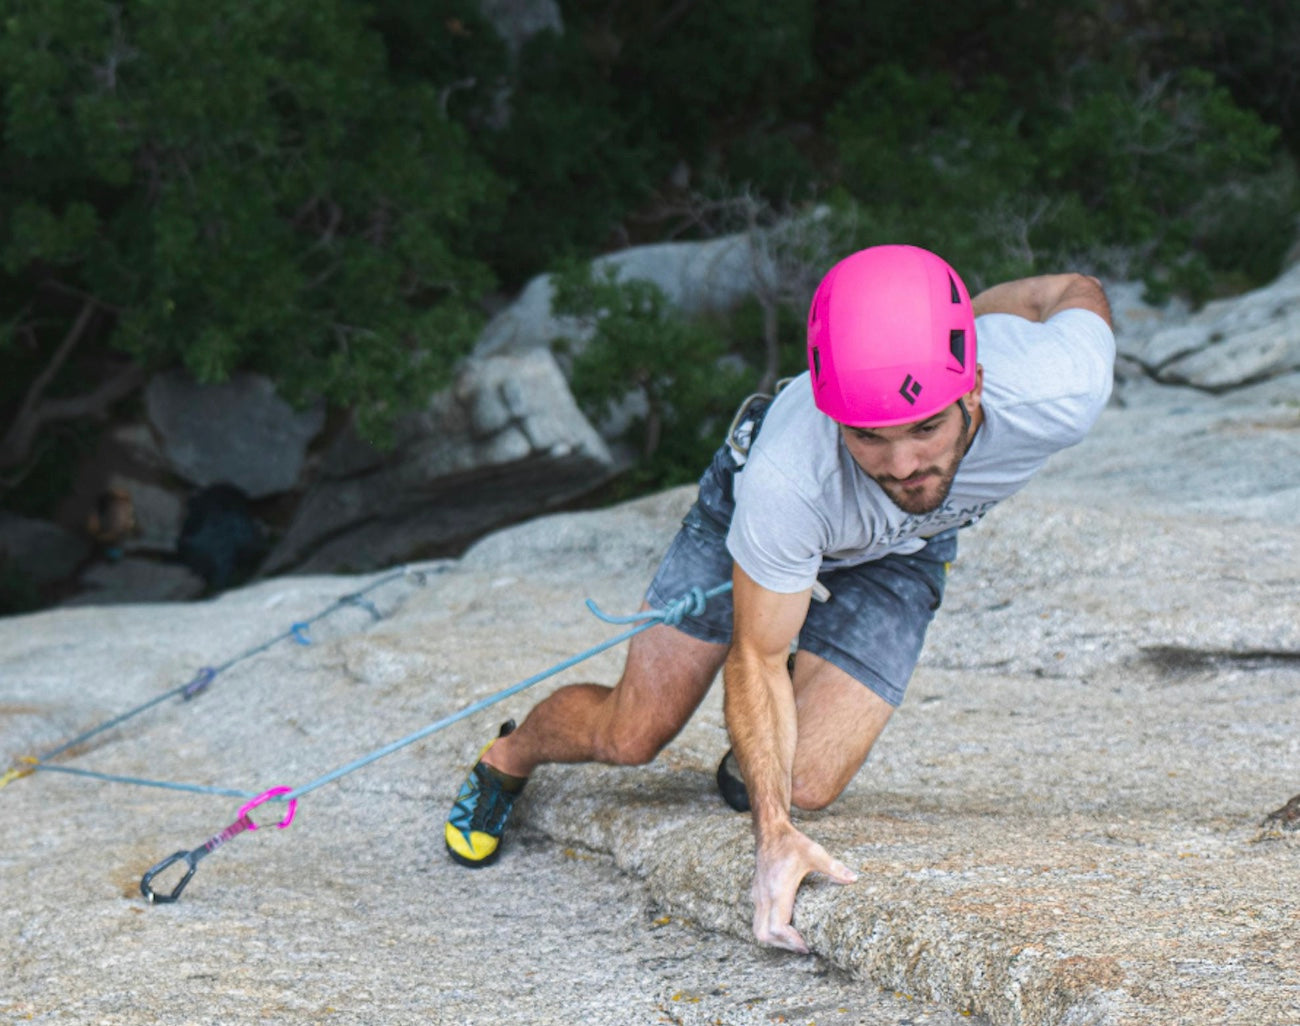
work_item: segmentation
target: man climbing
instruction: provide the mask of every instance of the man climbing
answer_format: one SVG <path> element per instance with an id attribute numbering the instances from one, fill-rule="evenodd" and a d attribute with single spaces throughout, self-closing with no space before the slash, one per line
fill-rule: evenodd
<path id="1" fill-rule="evenodd" d="M 458 795 L 445 829 L 447 849 L 458 862 L 477 867 L 495 861 L 511 805 L 536 765 L 554 762 L 640 764 L 650 761 L 681 730 L 722 668 L 726 722 L 733 746 L 717 769 L 718 788 L 732 808 L 751 811 L 756 847 L 754 934 L 759 941 L 797 951 L 808 949 L 791 922 L 796 891 L 807 874 L 819 871 L 838 883 L 852 883 L 855 874 L 793 825 L 789 808 L 822 809 L 852 780 L 903 696 L 956 552 L 957 532 L 1022 487 L 1054 452 L 1081 441 L 1110 397 L 1115 346 L 1106 296 L 1098 280 L 1075 273 L 1034 277 L 996 285 L 971 300 L 958 274 L 936 254 L 910 246 L 878 246 L 850 255 L 827 273 L 811 302 L 807 337 L 809 369 L 769 402 L 750 403 L 701 479 L 699 493 L 647 591 L 647 607 L 663 607 L 691 589 L 731 579 L 734 589 L 676 626 L 658 625 L 632 638 L 621 680 L 614 688 L 582 683 L 559 689 L 485 748 Z"/>

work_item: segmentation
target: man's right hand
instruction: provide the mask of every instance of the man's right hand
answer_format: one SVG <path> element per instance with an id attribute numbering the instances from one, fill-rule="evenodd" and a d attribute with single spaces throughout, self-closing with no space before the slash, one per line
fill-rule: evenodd
<path id="1" fill-rule="evenodd" d="M 754 934 L 758 942 L 801 953 L 808 953 L 809 947 L 792 923 L 794 901 L 800 884 L 809 873 L 820 872 L 839 885 L 856 882 L 857 875 L 845 865 L 828 854 L 825 849 L 792 826 L 788 825 L 759 840 L 756 851 L 757 859 L 751 894 L 755 909 L 753 923 Z"/>

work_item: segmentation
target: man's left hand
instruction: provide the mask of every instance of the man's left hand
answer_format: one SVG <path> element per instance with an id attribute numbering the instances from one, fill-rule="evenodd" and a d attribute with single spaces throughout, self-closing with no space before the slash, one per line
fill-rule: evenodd
<path id="1" fill-rule="evenodd" d="M 757 848 L 757 863 L 751 892 L 755 908 L 753 930 L 758 942 L 808 954 L 809 948 L 791 922 L 796 893 L 802 881 L 809 873 L 820 872 L 840 885 L 856 882 L 857 875 L 843 863 L 830 856 L 824 848 L 790 825 L 771 837 L 759 841 Z"/>

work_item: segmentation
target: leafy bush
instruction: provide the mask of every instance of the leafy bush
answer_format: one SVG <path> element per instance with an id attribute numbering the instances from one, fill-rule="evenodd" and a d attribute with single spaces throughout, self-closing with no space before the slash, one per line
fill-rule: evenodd
<path id="1" fill-rule="evenodd" d="M 477 0 L 276 0 L 245 6 L 91 0 L 12 0 L 0 29 L 0 309 L 0 485 L 36 514 L 95 433 L 82 425 L 103 418 L 154 369 L 182 365 L 207 382 L 245 368 L 269 374 L 286 396 L 351 409 L 376 440 L 397 412 L 422 402 L 472 344 L 489 290 L 630 243 L 737 230 L 692 209 L 700 193 L 782 209 L 827 199 L 845 228 L 836 255 L 867 243 L 909 241 L 937 249 L 961 269 L 972 287 L 1066 265 L 1146 279 L 1156 297 L 1178 289 L 1195 297 L 1271 279 L 1293 240 L 1300 190 L 1284 145 L 1300 155 L 1300 6 L 1204 0 L 1045 0 L 1031 4 L 976 0 L 935 11 L 908 0 L 732 0 L 661 5 L 565 0 L 563 34 L 539 33 L 517 53 L 498 36 Z M 783 267 L 750 310 L 704 329 L 678 324 L 655 295 L 606 296 L 590 282 L 582 300 L 609 310 L 577 372 L 589 401 L 634 381 L 648 407 L 640 443 L 665 481 L 697 461 L 672 449 L 691 432 L 667 426 L 726 416 L 723 374 L 695 382 L 670 354 L 703 352 L 702 367 L 741 355 L 758 378 L 799 359 L 804 282 L 787 283 Z M 640 364 L 600 334 L 646 341 Z M 829 266 L 832 254 L 806 254 L 805 269 Z"/>
<path id="2" fill-rule="evenodd" d="M 1278 132 L 1239 106 L 1204 73 L 1193 71 L 1137 86 L 1111 68 L 1088 64 L 1076 72 L 1054 105 L 1035 114 L 1023 111 L 1001 79 L 984 78 L 977 88 L 958 93 L 948 78 L 913 74 L 895 65 L 874 70 L 838 105 L 828 124 L 842 160 L 844 186 L 858 202 L 886 212 L 903 238 L 934 248 L 983 283 L 1082 261 L 1101 271 L 1140 274 L 1157 293 L 1177 289 L 1203 299 L 1212 286 L 1211 272 L 1246 266 L 1263 278 L 1273 275 L 1294 233 L 1295 170 L 1278 152 Z M 1117 253 L 1127 267 L 1113 267 Z"/>
<path id="3" fill-rule="evenodd" d="M 621 436 L 636 449 L 638 461 L 624 483 L 625 491 L 638 492 L 696 480 L 721 440 L 733 411 L 755 380 L 754 372 L 730 360 L 726 336 L 716 323 L 683 320 L 656 285 L 645 280 L 619 280 L 613 268 L 598 273 L 588 265 L 572 265 L 554 278 L 554 311 L 580 320 L 588 337 L 567 342 L 572 357 L 571 386 L 583 412 L 599 423 L 610 417 L 629 420 Z"/>
<path id="4" fill-rule="evenodd" d="M 433 84 L 393 82 L 379 38 L 363 21 L 364 8 L 338 0 L 285 0 L 250 6 L 199 6 L 174 0 L 127 8 L 94 0 L 43 0 L 11 4 L 0 38 L 0 84 L 6 188 L 0 199 L 0 294 L 9 309 L 26 311 L 8 335 L 32 337 L 35 362 L 48 361 L 62 339 L 149 367 L 183 364 L 202 382 L 216 382 L 240 367 L 265 372 L 291 400 L 319 398 L 357 410 L 362 427 L 374 434 L 398 411 L 422 400 L 469 346 L 480 318 L 474 303 L 492 280 L 488 267 L 453 248 L 457 231 L 493 194 L 493 180 L 462 129 L 446 117 Z M 88 309 L 96 314 L 95 330 L 74 338 L 75 321 Z"/>

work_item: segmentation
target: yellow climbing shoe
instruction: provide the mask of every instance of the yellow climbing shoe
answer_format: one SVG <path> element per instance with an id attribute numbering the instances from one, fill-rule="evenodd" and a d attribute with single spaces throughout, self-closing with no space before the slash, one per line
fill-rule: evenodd
<path id="1" fill-rule="evenodd" d="M 505 824 L 515 800 L 522 791 L 527 779 L 509 777 L 482 762 L 482 758 L 496 739 L 479 753 L 479 759 L 462 785 L 445 824 L 445 841 L 448 852 L 457 863 L 473 868 L 491 865 L 498 857 Z M 504 737 L 514 729 L 515 723 L 512 719 L 502 726 L 498 737 Z"/>

